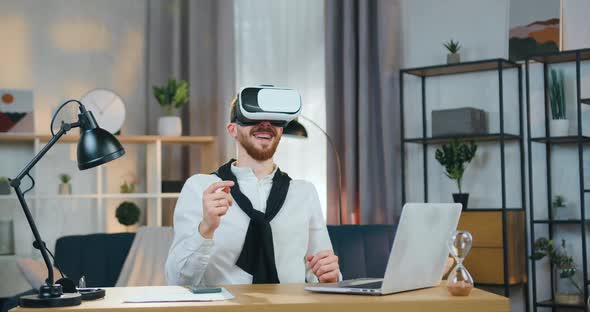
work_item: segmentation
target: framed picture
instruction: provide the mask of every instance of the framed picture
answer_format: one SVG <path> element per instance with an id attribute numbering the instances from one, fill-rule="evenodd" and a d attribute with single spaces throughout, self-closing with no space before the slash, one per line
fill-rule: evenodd
<path id="1" fill-rule="evenodd" d="M 33 90 L 4 89 L 0 89 L 0 132 L 30 133 L 34 133 L 34 118 L 33 111 L 34 107 L 33 94 Z"/>
<path id="2" fill-rule="evenodd" d="M 528 56 L 542 53 L 555 52 L 560 51 L 561 41 L 561 29 L 560 25 L 561 17 L 561 0 L 510 0 L 510 6 L 509 19 L 510 23 L 509 30 L 509 59 L 516 61 L 523 60 Z"/>

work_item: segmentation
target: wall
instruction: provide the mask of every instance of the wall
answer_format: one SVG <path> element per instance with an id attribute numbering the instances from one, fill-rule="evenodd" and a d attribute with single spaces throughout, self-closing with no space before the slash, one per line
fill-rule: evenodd
<path id="1" fill-rule="evenodd" d="M 263 84 L 271 84 L 293 88 L 300 92 L 303 102 L 302 115 L 307 116 L 325 130 L 324 48 L 323 23 L 323 2 L 312 0 L 301 1 L 283 0 L 235 1 L 236 67 L 236 80 L 238 89 L 244 86 Z M 299 121 L 307 128 L 308 139 L 294 138 L 283 135 L 275 157 L 276 163 L 294 179 L 304 179 L 313 183 L 318 192 L 322 209 L 326 218 L 327 193 L 326 182 L 326 159 L 333 160 L 332 154 L 327 156 L 326 140 L 321 131 L 300 117 Z"/>
<path id="2" fill-rule="evenodd" d="M 401 0 L 402 5 L 403 43 L 403 67 L 418 67 L 445 63 L 446 53 L 441 43 L 452 38 L 462 43 L 461 60 L 466 61 L 502 57 L 508 57 L 509 0 L 495 1 L 479 0 L 475 1 L 461 0 L 442 1 L 424 0 Z M 491 132 L 498 129 L 498 89 L 496 72 L 472 75 L 429 78 L 426 87 L 428 136 L 430 132 L 430 113 L 432 109 L 471 106 L 488 111 Z M 480 144 L 477 157 L 465 173 L 464 189 L 471 194 L 469 207 L 480 208 L 498 208 L 499 198 L 499 148 L 489 144 Z M 576 149 L 572 146 L 553 150 L 553 190 L 569 199 L 571 217 L 579 216 L 579 191 L 577 157 Z M 584 15 L 590 9 L 588 0 L 563 0 L 563 13 L 564 49 L 590 47 L 590 25 Z M 421 136 L 420 80 L 405 74 L 404 81 L 404 94 L 406 129 L 407 136 Z M 544 218 L 547 210 L 544 145 L 533 144 L 534 212 L 536 218 Z M 542 136 L 544 118 L 543 111 L 542 66 L 531 65 L 531 101 L 532 111 L 531 124 L 533 136 Z M 455 186 L 444 176 L 431 148 L 428 155 L 429 182 L 429 196 L 431 201 L 451 201 L 450 194 L 456 190 Z M 508 133 L 517 131 L 517 77 L 513 70 L 504 74 L 504 102 L 506 112 L 504 116 Z M 409 156 L 407 189 L 408 200 L 423 200 L 421 148 L 409 145 L 407 155 L 421 155 L 417 160 Z M 507 148 L 507 173 L 508 207 L 520 207 L 520 202 L 518 150 L 508 143 Z M 581 243 L 579 239 L 579 227 L 565 226 L 557 230 L 556 239 L 565 238 L 568 242 L 568 251 L 573 254 L 577 264 L 581 266 Z M 573 65 L 558 65 L 565 70 L 569 118 L 575 119 L 575 73 Z M 540 297 L 550 295 L 547 262 L 541 262 L 537 264 L 538 280 L 537 286 Z M 582 97 L 590 97 L 590 65 L 586 62 L 582 67 Z M 522 294 L 513 297 L 512 311 L 522 311 Z M 590 163 L 585 152 L 585 184 L 590 186 Z M 587 128 L 590 123 L 590 108 L 583 107 L 583 126 Z M 537 236 L 547 234 L 547 225 L 535 226 Z M 576 130 L 577 122 L 572 120 L 569 131 Z M 590 198 L 586 196 L 587 207 Z"/>
<path id="3" fill-rule="evenodd" d="M 146 130 L 145 113 L 146 92 L 145 54 L 146 1 L 139 0 L 121 1 L 114 0 L 96 1 L 57 0 L 52 1 L 13 0 L 0 2 L 0 37 L 2 41 L 0 52 L 0 88 L 32 89 L 34 93 L 35 121 L 35 132 L 48 134 L 50 118 L 58 105 L 70 98 L 78 99 L 91 90 L 97 88 L 111 89 L 122 97 L 126 105 L 127 115 L 121 134 L 144 134 Z M 48 200 L 42 202 L 42 206 L 33 207 L 33 215 L 39 222 L 39 229 L 48 245 L 53 247 L 56 237 L 74 233 L 78 234 L 102 231 L 120 231 L 125 229 L 118 226 L 113 209 L 118 203 L 109 203 L 111 208 L 106 214 L 106 223 L 104 228 L 97 227 L 98 212 L 95 208 L 95 200 Z M 53 195 L 57 193 L 59 173 L 71 173 L 74 193 L 93 193 L 96 189 L 96 169 L 81 172 L 77 170 L 75 159 L 75 145 L 63 144 L 55 147 L 36 167 L 37 184 L 34 192 L 39 195 Z M 146 165 L 140 147 L 128 146 L 126 157 L 105 167 L 104 191 L 117 192 L 123 174 L 135 173 L 141 182 Z M 32 156 L 33 145 L 17 146 L 1 146 L 3 159 L 10 159 L 0 163 L 0 175 L 15 176 Z M 14 218 L 18 231 L 29 233 L 22 213 L 15 201 L 0 201 L 0 218 Z M 21 256 L 30 255 L 30 237 L 17 242 L 17 254 Z M 72 120 L 72 113 L 64 112 L 59 119 Z"/>
<path id="4" fill-rule="evenodd" d="M 590 1 L 584 0 L 562 0 L 563 34 L 563 40 L 564 48 L 568 50 L 573 49 L 590 48 L 590 23 L 588 23 L 588 12 L 590 12 Z"/>

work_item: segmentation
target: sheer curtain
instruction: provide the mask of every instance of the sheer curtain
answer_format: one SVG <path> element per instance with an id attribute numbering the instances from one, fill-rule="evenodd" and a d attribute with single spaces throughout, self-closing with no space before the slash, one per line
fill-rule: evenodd
<path id="1" fill-rule="evenodd" d="M 302 114 L 312 120 L 325 129 L 326 121 L 325 107 L 324 28 L 324 2 L 315 0 L 252 0 L 252 1 L 234 1 L 235 52 L 236 62 L 236 90 L 242 86 L 264 84 L 270 84 L 295 88 L 301 93 L 303 104 Z M 304 120 L 299 120 L 308 130 L 308 139 L 289 138 L 284 136 L 279 146 L 275 159 L 276 163 L 294 179 L 304 179 L 313 183 L 318 191 L 323 212 L 326 218 L 327 195 L 326 178 L 326 159 L 333 159 L 333 155 L 327 155 L 326 140 L 322 133 Z"/>

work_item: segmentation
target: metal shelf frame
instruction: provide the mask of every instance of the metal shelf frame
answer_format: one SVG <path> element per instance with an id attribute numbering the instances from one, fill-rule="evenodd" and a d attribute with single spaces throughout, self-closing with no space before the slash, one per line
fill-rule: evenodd
<path id="1" fill-rule="evenodd" d="M 510 297 L 511 289 L 509 279 L 510 269 L 508 263 L 507 211 L 512 210 L 507 206 L 506 185 L 506 161 L 505 144 L 518 144 L 520 157 L 520 173 L 521 209 L 526 217 L 525 165 L 524 146 L 523 105 L 522 66 L 506 59 L 498 58 L 455 64 L 403 69 L 399 72 L 401 143 L 401 151 L 402 205 L 406 203 L 406 144 L 421 143 L 422 149 L 424 202 L 428 202 L 428 165 L 427 161 L 428 149 L 431 145 L 449 142 L 453 139 L 482 142 L 500 145 L 501 207 L 495 211 L 502 211 L 502 217 L 504 276 L 504 282 L 501 286 L 506 297 Z M 426 104 L 426 85 L 428 77 L 437 77 L 462 74 L 471 75 L 491 71 L 497 71 L 499 120 L 499 132 L 476 136 L 438 137 L 429 137 L 427 133 Z M 404 101 L 404 75 L 412 75 L 420 78 L 421 84 L 421 115 L 422 137 L 405 138 Z M 503 84 L 505 71 L 516 71 L 518 79 L 518 120 L 519 134 L 506 134 L 504 122 L 504 88 Z M 525 296 L 525 309 L 529 311 L 528 284 L 523 282 L 523 292 Z M 528 245 L 523 252 L 527 258 Z M 526 238 L 526 225 L 522 231 Z M 465 211 L 479 211 L 479 209 L 468 209 Z M 525 245 L 529 244 L 525 238 Z"/>
<path id="2" fill-rule="evenodd" d="M 538 143 L 545 144 L 545 157 L 546 167 L 548 220 L 536 220 L 534 214 L 534 209 L 530 210 L 529 216 L 530 228 L 530 244 L 533 245 L 536 238 L 535 233 L 535 225 L 544 224 L 548 226 L 549 239 L 553 238 L 555 225 L 573 224 L 580 227 L 582 254 L 582 266 L 581 271 L 585 282 L 584 293 L 584 299 L 588 298 L 588 261 L 586 235 L 589 224 L 585 214 L 585 193 L 589 191 L 584 188 L 584 145 L 590 142 L 590 137 L 584 136 L 582 130 L 582 116 L 581 112 L 583 104 L 590 104 L 581 97 L 581 62 L 590 60 L 590 49 L 582 49 L 543 54 L 529 57 L 525 61 L 526 106 L 527 114 L 527 131 L 529 135 L 528 145 L 529 195 L 530 206 L 534 208 L 534 182 L 532 168 L 532 143 Z M 561 144 L 573 144 L 577 145 L 578 159 L 580 206 L 581 218 L 576 220 L 554 220 L 551 207 L 552 197 L 551 153 L 553 148 L 557 148 Z M 577 134 L 565 137 L 553 137 L 550 132 L 549 118 L 548 73 L 551 64 L 575 63 L 577 119 Z M 529 69 L 532 64 L 539 63 L 543 66 L 544 112 L 545 136 L 540 138 L 531 138 L 531 128 L 530 73 Z M 585 309 L 584 306 L 575 306 L 561 305 L 553 303 L 554 293 L 554 276 L 550 273 L 551 285 L 551 299 L 538 301 L 536 280 L 537 274 L 535 260 L 529 260 L 531 271 L 531 293 L 534 312 L 540 307 L 551 307 L 553 312 L 558 308 L 568 308 Z"/>

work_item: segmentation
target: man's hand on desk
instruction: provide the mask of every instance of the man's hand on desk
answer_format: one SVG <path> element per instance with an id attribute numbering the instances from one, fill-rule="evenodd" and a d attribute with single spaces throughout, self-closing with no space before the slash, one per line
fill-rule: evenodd
<path id="1" fill-rule="evenodd" d="M 219 227 L 221 217 L 225 215 L 233 202 L 233 199 L 230 193 L 230 188 L 234 185 L 234 181 L 222 181 L 211 184 L 203 193 L 202 208 L 203 219 L 198 227 L 199 234 L 207 239 L 211 239 L 215 230 Z"/>
<path id="2" fill-rule="evenodd" d="M 314 255 L 309 255 L 306 259 L 308 262 L 309 266 L 316 277 L 318 277 L 319 282 L 322 283 L 337 282 L 340 275 L 338 260 L 338 257 L 334 254 L 332 250 L 324 250 L 326 251 L 321 251 Z"/>

